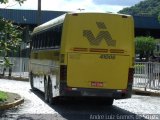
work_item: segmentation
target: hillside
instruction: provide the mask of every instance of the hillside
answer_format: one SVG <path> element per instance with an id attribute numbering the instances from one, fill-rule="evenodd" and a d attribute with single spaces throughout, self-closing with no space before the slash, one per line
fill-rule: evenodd
<path id="1" fill-rule="evenodd" d="M 117 13 L 120 13 L 124 14 L 137 15 L 151 15 L 157 17 L 159 16 L 160 19 L 160 0 L 145 0 L 143 1 L 142 1 L 134 6 L 133 6 L 129 8 L 125 8 L 122 10 Z"/>

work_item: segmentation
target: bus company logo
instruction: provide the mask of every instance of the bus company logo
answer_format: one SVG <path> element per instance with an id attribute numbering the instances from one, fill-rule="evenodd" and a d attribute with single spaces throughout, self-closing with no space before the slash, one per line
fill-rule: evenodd
<path id="1" fill-rule="evenodd" d="M 87 38 L 91 45 L 93 45 L 98 46 L 104 38 L 104 40 L 105 40 L 108 46 L 116 46 L 116 41 L 112 39 L 112 38 L 111 34 L 107 31 L 107 28 L 104 22 L 96 22 L 98 29 L 102 30 L 97 34 L 99 35 L 96 36 L 94 35 L 91 30 L 83 30 L 83 36 Z"/>

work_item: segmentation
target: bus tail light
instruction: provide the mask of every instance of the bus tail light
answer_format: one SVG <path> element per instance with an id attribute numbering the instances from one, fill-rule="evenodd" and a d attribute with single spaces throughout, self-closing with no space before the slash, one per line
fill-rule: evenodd
<path id="1" fill-rule="evenodd" d="M 134 72 L 134 68 L 129 68 L 128 77 L 128 83 L 133 83 L 133 78 Z"/>
<path id="2" fill-rule="evenodd" d="M 61 65 L 60 68 L 60 80 L 66 81 L 67 79 L 67 65 Z"/>

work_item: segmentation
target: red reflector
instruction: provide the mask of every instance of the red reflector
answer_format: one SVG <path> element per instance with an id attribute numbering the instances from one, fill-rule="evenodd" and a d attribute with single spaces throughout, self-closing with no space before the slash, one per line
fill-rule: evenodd
<path id="1" fill-rule="evenodd" d="M 94 87 L 103 87 L 103 82 L 91 82 L 91 86 Z"/>
<path id="2" fill-rule="evenodd" d="M 72 91 L 72 88 L 65 88 L 66 91 Z"/>
<path id="3" fill-rule="evenodd" d="M 127 93 L 128 91 L 129 90 L 126 89 L 122 90 L 122 93 Z"/>

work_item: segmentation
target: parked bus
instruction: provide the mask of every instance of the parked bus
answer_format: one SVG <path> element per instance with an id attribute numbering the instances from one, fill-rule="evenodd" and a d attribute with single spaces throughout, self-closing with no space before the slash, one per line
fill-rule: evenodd
<path id="1" fill-rule="evenodd" d="M 132 16 L 119 14 L 105 13 L 67 13 L 35 28 L 31 36 L 32 40 L 31 41 L 30 69 L 30 81 L 32 90 L 37 89 L 44 92 L 45 100 L 50 103 L 54 102 L 54 98 L 62 96 L 65 97 L 102 97 L 107 98 L 106 104 L 112 105 L 114 100 L 115 99 L 119 99 L 130 98 L 132 89 L 133 77 L 134 53 L 134 27 L 133 20 Z"/>

